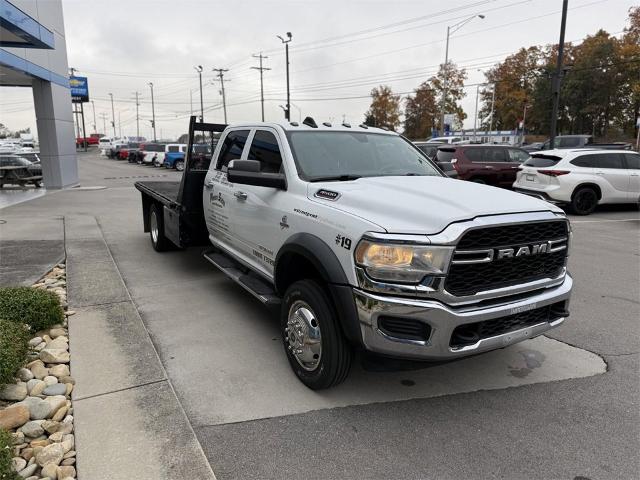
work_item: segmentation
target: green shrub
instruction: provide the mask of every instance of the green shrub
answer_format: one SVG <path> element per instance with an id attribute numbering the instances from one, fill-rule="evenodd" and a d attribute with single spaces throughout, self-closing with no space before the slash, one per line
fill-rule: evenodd
<path id="1" fill-rule="evenodd" d="M 28 324 L 33 332 L 47 329 L 56 324 L 62 323 L 64 319 L 64 313 L 57 295 L 52 292 L 28 287 L 6 287 L 0 289 L 0 318 L 23 324 L 24 323 Z"/>
<path id="2" fill-rule="evenodd" d="M 21 480 L 21 477 L 12 469 L 12 457 L 13 453 L 12 440 L 10 433 L 5 430 L 0 428 L 0 480 Z"/>
<path id="3" fill-rule="evenodd" d="M 23 366 L 27 358 L 28 348 L 29 333 L 27 329 L 24 325 L 6 320 L 0 319 L 0 386 L 12 382 L 15 374 L 19 368 Z"/>

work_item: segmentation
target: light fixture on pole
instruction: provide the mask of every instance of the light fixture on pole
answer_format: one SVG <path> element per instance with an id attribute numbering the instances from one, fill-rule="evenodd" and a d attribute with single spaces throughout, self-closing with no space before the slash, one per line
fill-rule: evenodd
<path id="1" fill-rule="evenodd" d="M 286 40 L 281 36 L 277 36 L 285 46 L 286 66 L 286 74 L 287 96 L 287 100 L 285 112 L 285 117 L 288 122 L 290 119 L 290 92 L 289 69 L 289 43 L 292 39 L 292 35 L 290 31 L 286 33 L 287 38 Z"/>
<path id="2" fill-rule="evenodd" d="M 198 72 L 199 76 L 200 99 L 201 113 L 200 117 L 200 121 L 203 122 L 204 121 L 203 110 L 203 100 L 202 79 L 202 73 L 203 69 L 202 65 L 197 65 L 199 66 L 194 66 L 194 69 Z"/>
<path id="3" fill-rule="evenodd" d="M 440 125 L 441 129 L 441 134 L 444 135 L 444 127 L 448 81 L 448 66 L 449 42 L 450 36 L 475 18 L 485 19 L 485 15 L 481 14 L 475 14 L 453 25 L 447 27 L 446 47 L 445 56 L 443 86 L 443 92 L 441 102 L 441 121 Z"/>

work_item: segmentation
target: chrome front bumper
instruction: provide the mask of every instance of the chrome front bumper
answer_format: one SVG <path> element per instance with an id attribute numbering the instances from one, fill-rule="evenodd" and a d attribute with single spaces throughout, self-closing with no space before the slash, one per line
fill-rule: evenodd
<path id="1" fill-rule="evenodd" d="M 505 317 L 516 313 L 553 304 L 565 300 L 567 309 L 573 283 L 572 278 L 567 274 L 563 283 L 526 298 L 486 307 L 471 307 L 453 308 L 437 301 L 396 297 L 369 293 L 358 289 L 353 289 L 354 296 L 363 343 L 367 350 L 391 356 L 436 361 L 456 358 L 501 348 L 541 334 L 564 323 L 564 317 L 555 318 L 550 321 L 538 324 L 492 337 L 481 339 L 474 344 L 461 347 L 451 347 L 450 343 L 453 331 L 457 326 Z M 418 320 L 431 326 L 431 334 L 427 341 L 408 340 L 390 337 L 377 328 L 379 316 L 390 316 Z"/>

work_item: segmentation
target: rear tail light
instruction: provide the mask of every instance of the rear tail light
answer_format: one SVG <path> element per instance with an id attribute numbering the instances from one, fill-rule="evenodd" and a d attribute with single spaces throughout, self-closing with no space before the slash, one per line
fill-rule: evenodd
<path id="1" fill-rule="evenodd" d="M 538 170 L 538 173 L 554 177 L 559 177 L 557 176 L 565 175 L 570 173 L 570 171 L 562 170 Z"/>

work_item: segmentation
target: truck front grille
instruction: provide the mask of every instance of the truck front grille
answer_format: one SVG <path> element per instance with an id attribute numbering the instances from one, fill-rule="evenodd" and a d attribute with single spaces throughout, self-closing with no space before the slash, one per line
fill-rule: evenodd
<path id="1" fill-rule="evenodd" d="M 483 291 L 512 286 L 546 278 L 554 278 L 560 275 L 566 263 L 568 230 L 566 221 L 551 221 L 492 227 L 471 230 L 463 235 L 457 246 L 445 285 L 446 291 L 455 296 L 468 296 Z M 549 241 L 553 241 L 556 251 L 518 256 L 515 254 L 522 246 L 532 252 L 535 246 Z M 513 255 L 500 258 L 499 252 L 504 249 L 514 249 Z M 472 254 L 477 250 L 478 254 Z"/>

